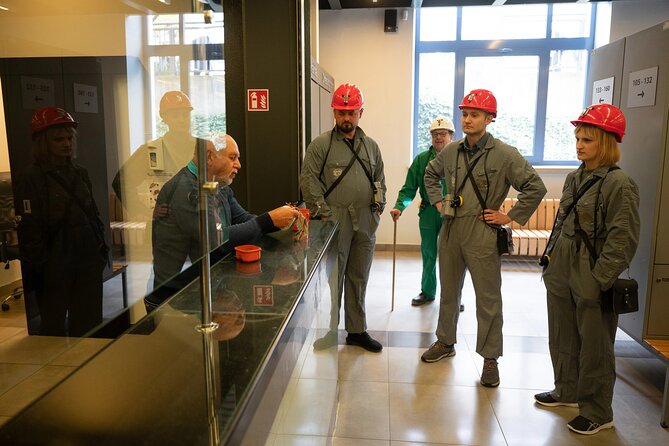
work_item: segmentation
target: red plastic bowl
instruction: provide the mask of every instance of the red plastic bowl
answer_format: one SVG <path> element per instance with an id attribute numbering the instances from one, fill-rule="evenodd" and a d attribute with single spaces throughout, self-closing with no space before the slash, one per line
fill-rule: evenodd
<path id="1" fill-rule="evenodd" d="M 259 260 L 261 256 L 261 248 L 257 246 L 253 245 L 242 245 L 235 247 L 236 258 L 244 262 L 254 262 Z"/>

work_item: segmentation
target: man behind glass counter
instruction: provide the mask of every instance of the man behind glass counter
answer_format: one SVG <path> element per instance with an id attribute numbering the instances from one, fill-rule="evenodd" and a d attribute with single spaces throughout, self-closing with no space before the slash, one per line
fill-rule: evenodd
<path id="1" fill-rule="evenodd" d="M 209 231 L 210 249 L 214 250 L 217 246 L 224 253 L 228 253 L 236 246 L 252 242 L 262 235 L 288 227 L 300 213 L 291 206 L 282 206 L 259 215 L 249 213 L 238 202 L 230 186 L 241 166 L 239 149 L 235 140 L 229 134 L 217 139 L 217 146 L 210 141 L 206 141 L 206 153 L 208 181 L 218 181 L 217 192 L 208 199 Z M 166 209 L 165 215 L 154 215 L 153 231 L 154 289 L 179 273 L 188 259 L 192 262 L 201 257 L 198 208 L 197 152 L 192 160 L 164 185 L 157 199 L 156 206 Z M 154 309 L 164 300 L 155 293 L 144 298 L 148 312 Z M 221 231 L 217 231 L 217 223 L 220 223 Z"/>
<path id="2" fill-rule="evenodd" d="M 375 245 L 375 235 L 385 203 L 385 181 L 382 156 L 378 144 L 363 131 L 358 125 L 363 113 L 364 102 L 362 93 L 358 87 L 352 84 L 342 84 L 336 89 L 331 102 L 336 123 L 335 128 L 318 136 L 308 146 L 302 169 L 300 181 L 304 199 L 314 216 L 323 219 L 333 219 L 339 223 L 338 254 L 339 269 L 337 293 L 331 325 L 332 331 L 322 339 L 337 339 L 334 329 L 338 324 L 339 309 L 343 293 L 345 308 L 345 328 L 348 333 L 345 343 L 359 346 L 371 352 L 380 352 L 383 346 L 366 332 L 365 296 Z"/>

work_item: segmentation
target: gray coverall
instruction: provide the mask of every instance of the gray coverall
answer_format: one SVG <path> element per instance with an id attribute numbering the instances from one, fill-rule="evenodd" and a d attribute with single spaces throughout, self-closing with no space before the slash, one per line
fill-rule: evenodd
<path id="1" fill-rule="evenodd" d="M 436 333 L 438 340 L 446 344 L 455 344 L 461 294 L 466 270 L 470 271 L 476 295 L 476 309 L 478 326 L 476 351 L 485 358 L 497 358 L 502 355 L 502 332 L 501 257 L 497 252 L 496 230 L 479 220 L 482 210 L 470 180 L 464 181 L 467 171 L 465 161 L 465 140 L 461 139 L 446 146 L 437 157 L 428 164 L 425 173 L 425 185 L 432 205 L 442 200 L 441 178 L 446 177 L 446 186 L 452 195 L 457 193 L 463 197 L 462 207 L 454 209 L 454 216 L 445 216 L 439 239 L 439 262 L 441 289 L 440 311 Z M 508 214 L 510 218 L 523 225 L 535 210 L 546 192 L 546 188 L 536 172 L 515 147 L 506 144 L 486 133 L 476 145 L 481 148 L 468 160 L 471 166 L 480 157 L 472 172 L 474 180 L 489 209 L 499 209 L 512 186 L 519 192 L 517 203 Z M 442 211 L 450 205 L 443 202 Z M 462 189 L 456 193 L 462 183 Z"/>
<path id="2" fill-rule="evenodd" d="M 342 175 L 353 156 L 343 136 L 335 130 L 321 134 L 308 145 L 300 178 L 301 188 L 305 202 L 314 216 L 326 216 L 339 222 L 338 283 L 337 305 L 332 308 L 340 308 L 343 291 L 345 304 L 345 330 L 350 333 L 366 332 L 365 299 L 366 289 L 375 246 L 375 234 L 381 217 L 371 210 L 369 205 L 373 203 L 373 191 L 369 179 L 360 163 L 356 160 L 350 169 L 326 199 L 324 194 L 333 182 Z M 354 135 L 354 147 L 365 167 L 370 173 L 374 182 L 379 182 L 381 186 L 382 202 L 385 203 L 385 193 L 386 189 L 381 152 L 376 142 L 365 134 L 359 126 Z M 332 324 L 336 327 L 339 321 L 333 320 Z"/>
<path id="3" fill-rule="evenodd" d="M 601 291 L 609 289 L 615 280 L 628 266 L 637 248 L 640 228 L 639 213 L 639 191 L 634 181 L 621 170 L 613 170 L 607 174 L 608 166 L 603 166 L 588 172 L 583 166 L 569 174 L 566 179 L 560 204 L 560 214 L 549 245 L 550 262 L 543 274 L 547 295 L 550 351 L 554 370 L 555 394 L 559 401 L 579 403 L 580 415 L 600 424 L 613 420 L 612 403 L 615 378 L 615 366 L 614 345 L 618 316 L 602 302 Z M 606 177 L 589 188 L 568 216 L 564 218 L 565 211 L 573 201 L 574 194 L 592 175 Z M 576 233 L 575 224 L 576 211 L 581 226 L 599 255 L 593 268 L 593 259 L 581 237 Z M 594 244 L 594 217 L 597 205 L 597 238 Z"/>

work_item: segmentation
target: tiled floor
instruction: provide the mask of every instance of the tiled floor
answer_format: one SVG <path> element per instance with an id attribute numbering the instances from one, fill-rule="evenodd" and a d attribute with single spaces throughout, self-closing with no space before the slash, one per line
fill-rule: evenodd
<path id="1" fill-rule="evenodd" d="M 411 308 L 410 300 L 418 291 L 421 264 L 419 253 L 397 253 L 395 308 L 391 313 L 391 285 L 392 253 L 380 251 L 375 257 L 367 295 L 368 330 L 384 344 L 384 351 L 378 354 L 343 345 L 345 333 L 340 325 L 338 353 L 339 394 L 333 437 L 328 437 L 329 417 L 301 416 L 315 400 L 331 400 L 333 373 L 328 373 L 327 363 L 334 361 L 330 353 L 306 348 L 284 399 L 290 407 L 282 407 L 283 418 L 278 416 L 268 443 L 273 446 L 298 445 L 374 446 L 441 445 L 615 445 L 644 446 L 669 445 L 669 432 L 659 425 L 665 366 L 622 332 L 616 344 L 618 378 L 615 389 L 614 406 L 616 428 L 588 437 L 572 434 L 565 425 L 578 411 L 568 408 L 546 409 L 533 404 L 533 394 L 552 388 L 552 369 L 548 350 L 545 290 L 537 268 L 530 262 L 505 262 L 503 269 L 504 323 L 504 355 L 499 361 L 501 385 L 493 390 L 479 386 L 482 358 L 475 353 L 476 325 L 472 282 L 467 278 L 463 294 L 465 312 L 461 313 L 456 356 L 431 364 L 421 363 L 420 356 L 434 339 L 438 304 Z"/>
<path id="2" fill-rule="evenodd" d="M 434 339 L 438 307 L 436 303 L 417 308 L 411 307 L 410 300 L 418 291 L 421 265 L 419 253 L 401 251 L 397 256 L 395 307 L 391 313 L 391 283 L 392 257 L 390 252 L 379 251 L 375 257 L 367 295 L 368 330 L 385 345 L 382 353 L 376 354 L 343 345 L 345 333 L 340 326 L 338 353 L 336 360 L 331 351 L 314 352 L 309 343 L 301 356 L 267 444 L 274 446 L 299 445 L 371 446 L 446 445 L 616 445 L 643 446 L 669 445 L 669 432 L 659 425 L 665 366 L 621 332 L 616 344 L 618 380 L 615 387 L 614 407 L 616 428 L 591 437 L 578 436 L 569 432 L 564 424 L 577 414 L 574 409 L 562 408 L 548 410 L 534 405 L 532 396 L 535 392 L 552 389 L 552 372 L 546 337 L 545 289 L 532 263 L 504 262 L 503 277 L 505 354 L 500 360 L 501 386 L 495 389 L 486 389 L 478 385 L 482 360 L 474 351 L 476 326 L 473 291 L 470 280 L 466 279 L 463 297 L 466 309 L 460 316 L 457 356 L 432 364 L 421 363 L 420 356 Z M 0 314 L 0 424 L 44 390 L 60 380 L 108 341 L 91 339 L 80 342 L 59 338 L 27 337 L 21 302 L 8 312 Z M 328 407 L 336 404 L 335 415 L 312 411 L 316 400 Z"/>
<path id="3" fill-rule="evenodd" d="M 110 342 L 105 339 L 82 339 L 40 336 L 28 336 L 26 326 L 24 303 L 22 299 L 11 302 L 9 311 L 0 312 L 0 425 L 66 377 L 80 365 Z"/>

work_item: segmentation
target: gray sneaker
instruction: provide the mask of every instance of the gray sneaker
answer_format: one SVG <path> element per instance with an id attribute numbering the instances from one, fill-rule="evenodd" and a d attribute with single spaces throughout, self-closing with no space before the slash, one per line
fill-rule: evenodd
<path id="1" fill-rule="evenodd" d="M 436 362 L 446 357 L 453 357 L 456 353 L 453 345 L 445 344 L 437 340 L 437 341 L 433 343 L 427 351 L 425 351 L 421 357 L 422 361 L 430 363 Z"/>
<path id="2" fill-rule="evenodd" d="M 498 367 L 496 359 L 485 358 L 480 382 L 482 386 L 489 387 L 496 387 L 500 384 Z"/>

